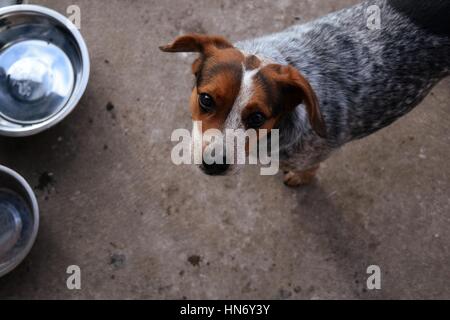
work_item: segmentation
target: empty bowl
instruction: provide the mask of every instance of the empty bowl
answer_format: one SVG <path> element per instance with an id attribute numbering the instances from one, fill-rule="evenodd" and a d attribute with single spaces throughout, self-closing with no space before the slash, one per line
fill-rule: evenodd
<path id="1" fill-rule="evenodd" d="M 33 191 L 27 182 L 17 173 L 3 166 L 0 166 L 0 277 L 8 273 L 18 266 L 23 261 L 30 251 L 35 241 L 37 235 L 39 224 L 39 211 L 37 201 Z"/>
<path id="2" fill-rule="evenodd" d="M 75 107 L 81 98 L 87 86 L 90 69 L 89 54 L 85 43 L 81 35 L 74 25 L 64 16 L 52 10 L 40 6 L 30 5 L 15 5 L 7 7 L 0 8 L 0 135 L 16 137 L 34 135 L 56 124 L 65 118 Z"/>

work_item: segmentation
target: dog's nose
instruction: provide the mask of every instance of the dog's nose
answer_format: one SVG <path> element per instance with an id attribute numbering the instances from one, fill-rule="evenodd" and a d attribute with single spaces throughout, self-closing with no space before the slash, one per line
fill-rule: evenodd
<path id="1" fill-rule="evenodd" d="M 204 160 L 201 168 L 205 174 L 213 176 L 222 175 L 229 169 L 230 165 L 228 164 L 226 164 L 226 159 L 224 159 L 223 164 L 214 163 L 212 164 L 207 164 Z"/>

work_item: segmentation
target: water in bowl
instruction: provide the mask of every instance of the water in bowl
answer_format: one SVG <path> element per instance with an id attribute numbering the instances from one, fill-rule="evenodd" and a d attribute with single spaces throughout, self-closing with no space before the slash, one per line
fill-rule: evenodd
<path id="1" fill-rule="evenodd" d="M 8 190 L 0 190 L 0 264 L 3 258 L 15 250 L 19 251 L 24 233 L 28 233 L 32 223 L 29 218 L 32 217 L 31 211 L 25 200 L 20 196 L 13 192 Z"/>

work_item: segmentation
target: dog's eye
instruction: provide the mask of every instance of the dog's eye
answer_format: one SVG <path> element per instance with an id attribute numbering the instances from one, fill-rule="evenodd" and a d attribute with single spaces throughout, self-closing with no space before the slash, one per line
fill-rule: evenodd
<path id="1" fill-rule="evenodd" d="M 213 99 L 210 95 L 203 93 L 199 95 L 199 104 L 201 108 L 204 112 L 210 112 L 214 111 L 214 108 L 215 104 Z"/>
<path id="2" fill-rule="evenodd" d="M 251 114 L 246 120 L 247 127 L 251 129 L 257 129 L 264 125 L 264 124 L 266 121 L 267 120 L 265 115 L 260 112 L 256 112 L 256 113 Z"/>

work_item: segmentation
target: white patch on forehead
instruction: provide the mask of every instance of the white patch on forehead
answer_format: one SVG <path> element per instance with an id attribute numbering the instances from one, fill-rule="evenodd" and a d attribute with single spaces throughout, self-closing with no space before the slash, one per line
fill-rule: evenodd
<path id="1" fill-rule="evenodd" d="M 244 65 L 242 65 L 243 71 L 243 75 L 241 84 L 240 91 L 237 97 L 229 115 L 225 123 L 225 129 L 238 129 L 241 125 L 241 113 L 244 108 L 249 102 L 254 92 L 254 77 L 259 71 L 259 69 L 250 70 L 246 70 Z"/>
<path id="2" fill-rule="evenodd" d="M 238 106 L 244 107 L 249 101 L 254 91 L 254 83 L 253 79 L 256 74 L 258 73 L 259 69 L 255 69 L 250 71 L 246 71 L 244 66 L 243 65 L 244 71 L 244 72 L 241 86 L 239 94 L 236 100 L 237 103 L 239 103 Z"/>

